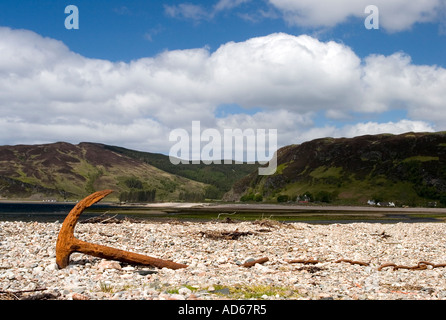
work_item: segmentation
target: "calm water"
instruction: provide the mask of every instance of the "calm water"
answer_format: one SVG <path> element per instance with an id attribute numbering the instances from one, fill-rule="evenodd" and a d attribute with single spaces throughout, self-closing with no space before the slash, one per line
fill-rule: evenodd
<path id="1" fill-rule="evenodd" d="M 74 204 L 70 203 L 0 203 L 0 221 L 22 221 L 53 222 L 58 221 L 62 222 L 70 211 L 74 206 Z M 106 205 L 99 204 L 86 209 L 79 220 L 91 217 L 107 211 L 113 207 Z"/>
<path id="2" fill-rule="evenodd" d="M 0 221 L 51 222 L 59 221 L 63 222 L 67 215 L 74 206 L 74 203 L 0 203 Z M 265 212 L 265 217 L 288 222 L 302 222 L 318 224 L 345 223 L 363 222 L 374 223 L 393 223 L 404 222 L 408 223 L 421 222 L 443 222 L 431 216 L 395 215 L 390 213 L 380 217 L 367 217 L 359 214 L 353 217 L 339 213 L 328 216 L 322 216 L 316 213 L 312 215 L 286 214 L 279 214 L 269 215 L 270 212 Z M 96 204 L 85 210 L 79 220 L 83 220 L 106 213 L 110 216 L 114 216 L 118 213 L 117 218 L 122 218 L 126 216 L 138 219 L 156 220 L 163 219 L 183 219 L 191 221 L 206 221 L 215 220 L 219 217 L 217 212 L 179 212 L 154 214 L 154 213 L 140 208 L 136 208 L 129 211 L 122 207 L 114 205 L 102 204 Z M 263 214 L 255 213 L 245 213 L 229 217 L 235 220 L 250 220 L 261 219 Z M 228 216 L 221 216 L 220 221 Z"/>

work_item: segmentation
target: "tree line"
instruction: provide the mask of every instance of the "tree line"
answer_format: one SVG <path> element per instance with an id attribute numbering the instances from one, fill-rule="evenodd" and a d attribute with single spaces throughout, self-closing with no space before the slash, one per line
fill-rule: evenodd
<path id="1" fill-rule="evenodd" d="M 156 189 L 148 190 L 138 190 L 134 189 L 127 192 L 122 192 L 119 197 L 119 201 L 122 202 L 138 203 L 147 202 L 154 202 L 156 197 Z"/>

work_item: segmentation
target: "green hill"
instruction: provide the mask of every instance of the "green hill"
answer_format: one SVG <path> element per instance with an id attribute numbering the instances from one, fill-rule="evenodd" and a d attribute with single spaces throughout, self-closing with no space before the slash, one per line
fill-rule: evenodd
<path id="1" fill-rule="evenodd" d="M 206 184 L 168 173 L 148 164 L 112 151 L 100 144 L 90 143 L 81 143 L 77 145 L 61 142 L 52 144 L 27 146 L 25 145 L 0 147 L 0 197 L 11 199 L 36 199 L 77 200 L 95 191 L 103 189 L 111 189 L 116 191 L 107 199 L 116 201 L 122 192 L 139 192 L 156 190 L 156 200 L 173 200 L 178 199 L 180 192 L 203 194 L 207 186 Z"/>
<path id="2" fill-rule="evenodd" d="M 255 172 L 235 183 L 231 191 L 225 195 L 225 200 L 255 200 L 256 195 L 258 200 L 280 202 L 309 200 L 320 202 L 340 204 L 367 204 L 368 199 L 378 202 L 393 202 L 397 205 L 422 206 L 433 205 L 446 206 L 446 133 L 409 133 L 398 135 L 387 134 L 362 136 L 353 138 L 329 138 L 313 140 L 299 145 L 291 145 L 278 150 L 278 170 L 273 176 L 260 176 Z"/>
<path id="3" fill-rule="evenodd" d="M 206 198 L 221 199 L 224 194 L 229 191 L 234 183 L 244 177 L 258 169 L 258 164 L 215 164 L 212 163 L 208 165 L 202 163 L 198 164 L 181 164 L 175 165 L 171 163 L 168 156 L 161 154 L 137 151 L 115 146 L 104 146 L 104 148 L 150 165 L 169 173 L 207 184 L 206 193 Z"/>
<path id="4" fill-rule="evenodd" d="M 35 145 L 0 146 L 0 199 L 28 199 L 41 200 L 45 199 L 64 200 L 77 200 L 95 191 L 105 189 L 111 189 L 117 191 L 106 199 L 111 200 L 118 200 L 121 195 L 121 200 L 134 202 L 183 200 L 188 201 L 201 201 L 207 198 L 221 198 L 223 194 L 229 190 L 234 182 L 257 168 L 257 165 L 182 165 L 176 166 L 170 163 L 169 157 L 161 154 L 149 153 L 95 143 L 81 143 L 77 145 L 61 142 L 51 144 Z"/>

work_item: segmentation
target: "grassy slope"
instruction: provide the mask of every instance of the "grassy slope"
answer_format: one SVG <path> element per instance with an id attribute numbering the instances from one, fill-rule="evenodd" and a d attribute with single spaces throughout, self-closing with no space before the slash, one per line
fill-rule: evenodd
<path id="1" fill-rule="evenodd" d="M 427 205 L 430 201 L 445 202 L 446 196 L 446 133 L 411 133 L 400 135 L 386 135 L 366 136 L 349 139 L 320 139 L 308 142 L 301 145 L 284 147 L 278 153 L 278 169 L 275 175 L 262 177 L 255 174 L 236 183 L 236 196 L 261 193 L 265 201 L 275 201 L 278 195 L 287 195 L 291 198 L 308 192 L 314 195 L 323 191 L 334 195 L 338 204 L 364 204 L 370 199 L 377 199 L 381 201 L 393 201 L 401 205 Z"/>
<path id="2" fill-rule="evenodd" d="M 76 145 L 65 143 L 55 143 L 55 144 L 32 146 L 6 146 L 0 147 L 0 196 L 10 198 L 25 198 L 42 199 L 51 198 L 75 200 L 97 190 L 106 189 L 112 189 L 116 191 L 106 199 L 116 200 L 121 192 L 130 190 L 125 181 L 131 178 L 138 178 L 143 184 L 144 188 L 151 189 L 157 189 L 157 200 L 177 200 L 180 192 L 193 192 L 202 193 L 208 185 L 169 173 L 143 162 L 112 151 L 99 144 L 83 143 Z"/>
<path id="3" fill-rule="evenodd" d="M 148 164 L 166 172 L 210 185 L 216 188 L 216 191 L 220 198 L 226 192 L 230 190 L 234 182 L 257 170 L 260 165 L 254 164 L 214 164 L 206 165 L 202 163 L 200 164 L 183 164 L 173 165 L 170 161 L 168 156 L 160 154 L 136 151 L 114 146 L 105 146 L 105 148 L 117 153 L 118 153 Z"/>

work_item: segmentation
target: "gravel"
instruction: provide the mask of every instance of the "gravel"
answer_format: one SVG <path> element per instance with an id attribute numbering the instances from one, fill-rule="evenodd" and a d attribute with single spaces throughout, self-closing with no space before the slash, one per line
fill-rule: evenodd
<path id="1" fill-rule="evenodd" d="M 408 299 L 413 300 L 446 299 L 446 268 L 438 264 L 446 263 L 446 236 L 444 223 L 400 223 L 394 224 L 360 223 L 319 225 L 302 223 L 284 224 L 269 220 L 263 221 L 229 223 L 217 222 L 156 222 L 107 224 L 89 223 L 77 224 L 75 235 L 81 240 L 110 246 L 188 265 L 186 269 L 173 270 L 131 265 L 102 259 L 78 253 L 72 254 L 68 268 L 59 269 L 55 262 L 55 246 L 61 223 L 13 222 L 0 222 L 0 300 L 12 299 L 105 300 L 216 300 L 227 299 L 288 300 L 293 299 L 380 300 Z M 399 266 L 416 267 L 421 260 L 438 265 L 423 264 L 421 268 L 407 269 L 384 266 L 388 262 Z M 248 268 L 241 266 L 244 262 L 262 259 L 267 261 Z"/>

